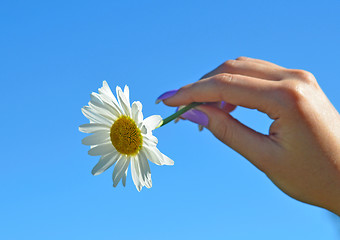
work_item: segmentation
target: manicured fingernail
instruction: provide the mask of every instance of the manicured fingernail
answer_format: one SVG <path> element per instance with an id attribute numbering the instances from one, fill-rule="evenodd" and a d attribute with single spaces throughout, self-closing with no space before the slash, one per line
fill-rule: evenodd
<path id="1" fill-rule="evenodd" d="M 204 113 L 196 109 L 192 109 L 182 114 L 181 116 L 186 119 L 190 121 L 206 127 L 208 125 L 209 121 L 208 116 Z"/>
<path id="2" fill-rule="evenodd" d="M 161 102 L 161 101 L 171 97 L 175 95 L 176 94 L 178 90 L 170 90 L 172 91 L 168 91 L 164 93 L 158 97 L 155 103 L 157 104 Z"/>

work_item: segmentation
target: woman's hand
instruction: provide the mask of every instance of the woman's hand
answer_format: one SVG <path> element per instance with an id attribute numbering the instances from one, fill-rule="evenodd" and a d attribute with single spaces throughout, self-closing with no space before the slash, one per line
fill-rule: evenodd
<path id="1" fill-rule="evenodd" d="M 242 155 L 263 172 L 284 192 L 297 200 L 325 208 L 340 215 L 340 118 L 339 114 L 324 94 L 311 73 L 301 70 L 288 69 L 263 60 L 241 57 L 235 60 L 229 60 L 205 76 L 199 81 L 183 87 L 174 95 L 166 99 L 162 98 L 165 104 L 172 106 L 186 105 L 192 102 L 227 102 L 229 107 L 234 105 L 258 110 L 266 114 L 275 121 L 270 126 L 268 135 L 261 134 L 240 123 L 224 110 L 211 106 L 200 105 L 197 109 L 205 113 L 209 120 L 206 127 L 220 140 Z"/>

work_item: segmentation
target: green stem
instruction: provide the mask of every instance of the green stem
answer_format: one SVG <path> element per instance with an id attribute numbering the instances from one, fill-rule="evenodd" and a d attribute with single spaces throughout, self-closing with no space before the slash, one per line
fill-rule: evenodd
<path id="1" fill-rule="evenodd" d="M 175 113 L 164 119 L 163 118 L 162 124 L 158 127 L 161 127 L 165 125 L 175 119 L 182 115 L 184 113 L 193 108 L 202 104 L 204 103 L 198 102 L 194 102 L 184 107 Z"/>

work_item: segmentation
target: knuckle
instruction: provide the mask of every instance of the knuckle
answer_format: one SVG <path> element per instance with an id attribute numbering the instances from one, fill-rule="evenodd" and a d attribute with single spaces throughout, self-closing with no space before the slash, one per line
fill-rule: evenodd
<path id="1" fill-rule="evenodd" d="M 238 60 L 244 61 L 249 59 L 250 58 L 243 56 L 241 56 L 239 57 L 235 59 Z"/>
<path id="2" fill-rule="evenodd" d="M 214 82 L 217 86 L 222 88 L 223 86 L 228 85 L 229 85 L 233 78 L 231 74 L 221 73 L 223 74 L 218 74 L 214 80 L 213 80 Z"/>
<path id="3" fill-rule="evenodd" d="M 218 75 L 217 76 L 214 80 L 214 83 L 216 87 L 216 89 L 218 89 L 216 94 L 219 96 L 219 99 L 224 99 L 224 92 L 226 92 L 227 88 L 230 87 L 231 83 L 233 80 L 233 76 L 234 75 L 230 74 L 223 73 Z"/>
<path id="4" fill-rule="evenodd" d="M 222 65 L 223 65 L 223 68 L 228 69 L 229 69 L 234 66 L 234 65 L 236 62 L 236 60 L 229 60 L 225 61 Z"/>
<path id="5" fill-rule="evenodd" d="M 304 97 L 303 84 L 297 81 L 288 81 L 286 82 L 282 82 L 278 88 L 277 90 L 277 94 L 281 103 L 285 105 L 287 104 L 291 106 L 297 107 Z"/>
<path id="6" fill-rule="evenodd" d="M 307 71 L 298 69 L 292 69 L 294 70 L 289 70 L 290 74 L 295 78 L 302 81 L 310 83 L 313 82 L 315 82 L 315 78 L 313 74 Z"/>

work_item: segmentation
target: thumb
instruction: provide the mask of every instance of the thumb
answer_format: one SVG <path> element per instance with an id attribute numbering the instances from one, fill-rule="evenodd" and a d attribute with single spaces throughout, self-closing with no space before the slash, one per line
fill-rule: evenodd
<path id="1" fill-rule="evenodd" d="M 267 172 L 267 169 L 271 168 L 272 160 L 276 146 L 275 142 L 268 136 L 261 134 L 246 126 L 233 117 L 228 113 L 216 108 L 209 106 L 202 105 L 195 108 L 205 113 L 208 117 L 209 121 L 207 127 L 214 135 L 218 139 L 239 153 L 246 158 L 253 164 L 263 172 Z"/>

